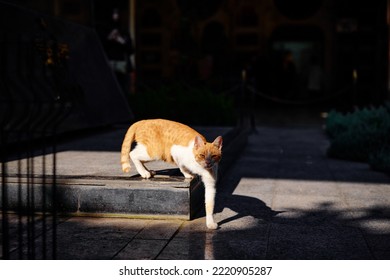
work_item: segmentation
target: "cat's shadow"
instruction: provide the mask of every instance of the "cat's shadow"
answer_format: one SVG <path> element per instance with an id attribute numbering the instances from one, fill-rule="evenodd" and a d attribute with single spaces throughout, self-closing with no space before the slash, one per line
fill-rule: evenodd
<path id="1" fill-rule="evenodd" d="M 226 207 L 237 214 L 226 218 L 218 222 L 219 227 L 220 226 L 239 219 L 245 217 L 250 216 L 260 221 L 270 222 L 272 218 L 281 212 L 273 210 L 269 207 L 261 200 L 257 198 L 253 197 L 235 194 L 224 194 L 217 200 L 215 212 L 221 214 Z"/>
<path id="2" fill-rule="evenodd" d="M 218 226 L 237 220 L 244 217 L 250 216 L 261 221 L 270 221 L 275 216 L 282 212 L 274 211 L 261 200 L 254 197 L 235 194 L 230 194 L 229 188 L 226 192 L 220 192 L 216 198 L 216 204 L 214 213 L 222 213 L 226 207 L 237 214 L 226 218 L 218 222 Z M 186 180 L 178 168 L 157 170 L 153 178 L 147 180 L 160 181 L 182 181 Z M 193 218 L 205 217 L 205 210 L 202 206 L 196 214 L 195 214 Z M 132 179 L 139 180 L 145 180 L 138 174 L 131 177 Z"/>
<path id="3" fill-rule="evenodd" d="M 183 181 L 187 180 L 180 171 L 180 169 L 176 168 L 168 168 L 170 169 L 153 170 L 153 177 L 146 180 L 157 181 Z M 130 177 L 131 180 L 145 180 L 138 174 L 137 174 Z"/>
<path id="4" fill-rule="evenodd" d="M 223 225 L 248 216 L 252 217 L 256 219 L 260 222 L 269 222 L 277 215 L 283 211 L 274 211 L 269 207 L 261 200 L 257 198 L 243 195 L 231 194 L 224 193 L 217 196 L 215 209 L 214 214 L 222 214 L 226 207 L 237 214 L 227 217 L 222 218 L 224 219 L 217 221 L 219 229 Z M 194 218 L 205 217 L 205 212 L 204 208 L 201 208 Z"/>

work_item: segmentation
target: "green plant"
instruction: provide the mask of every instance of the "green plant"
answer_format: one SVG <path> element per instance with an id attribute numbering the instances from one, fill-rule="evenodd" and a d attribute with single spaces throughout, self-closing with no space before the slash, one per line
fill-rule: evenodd
<path id="1" fill-rule="evenodd" d="M 390 174 L 390 145 L 387 145 L 376 151 L 371 154 L 369 159 L 369 163 L 372 169 L 384 172 Z"/>
<path id="2" fill-rule="evenodd" d="M 332 110 L 328 115 L 326 126 L 326 131 L 331 140 L 331 144 L 328 150 L 328 155 L 332 157 L 350 160 L 369 162 L 372 168 L 380 170 L 385 170 L 390 168 L 390 148 L 385 148 L 390 146 L 390 115 L 388 106 L 382 106 L 378 108 L 364 108 L 347 114 L 343 114 Z"/>
<path id="3" fill-rule="evenodd" d="M 328 116 L 326 120 L 326 131 L 329 137 L 332 139 L 336 138 L 339 135 L 346 131 L 348 127 L 347 122 L 347 116 L 334 110 L 333 110 L 328 113 Z"/>

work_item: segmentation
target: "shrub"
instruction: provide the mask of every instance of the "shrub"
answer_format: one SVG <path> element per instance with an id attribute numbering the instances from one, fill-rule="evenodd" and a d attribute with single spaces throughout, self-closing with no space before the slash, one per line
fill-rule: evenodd
<path id="1" fill-rule="evenodd" d="M 385 148 L 390 146 L 390 115 L 388 106 L 384 106 L 377 108 L 364 108 L 347 114 L 343 114 L 332 110 L 328 115 L 326 126 L 326 130 L 331 140 L 331 144 L 328 150 L 328 155 L 332 157 L 344 159 L 369 162 L 374 169 L 379 169 L 384 170 L 390 166 L 390 148 Z"/>
<path id="2" fill-rule="evenodd" d="M 369 159 L 369 163 L 372 169 L 384 172 L 390 174 L 390 145 L 388 145 L 381 148 L 382 149 L 376 151 L 371 154 Z"/>
<path id="3" fill-rule="evenodd" d="M 326 120 L 326 131 L 329 137 L 332 139 L 336 138 L 339 135 L 346 131 L 348 127 L 347 120 L 348 117 L 343 114 L 333 110 L 328 113 L 328 116 Z"/>

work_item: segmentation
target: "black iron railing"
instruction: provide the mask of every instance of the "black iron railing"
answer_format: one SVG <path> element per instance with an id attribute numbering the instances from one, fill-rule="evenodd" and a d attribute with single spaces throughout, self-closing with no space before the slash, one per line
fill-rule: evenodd
<path id="1" fill-rule="evenodd" d="M 68 77 L 66 61 L 66 47 L 60 44 L 43 32 L 30 37 L 23 34 L 0 34 L 0 112 L 1 201 L 1 231 L 2 259 L 33 259 L 37 258 L 50 259 L 56 259 L 56 229 L 57 221 L 56 188 L 56 137 L 58 127 L 69 114 L 72 107 L 72 88 L 68 82 Z M 9 198 L 11 194 L 17 197 L 17 205 L 12 204 Z M 37 156 L 41 157 L 40 164 L 36 162 Z"/>

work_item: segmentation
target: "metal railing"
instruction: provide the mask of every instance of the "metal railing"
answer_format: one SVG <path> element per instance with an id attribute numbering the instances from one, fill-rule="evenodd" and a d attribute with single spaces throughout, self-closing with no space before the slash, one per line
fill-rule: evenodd
<path id="1" fill-rule="evenodd" d="M 1 190 L 1 259 L 56 259 L 56 229 L 57 225 L 56 184 L 56 137 L 58 127 L 69 114 L 72 107 L 72 103 L 66 63 L 66 48 L 43 31 L 30 37 L 23 34 L 10 34 L 4 33 L 0 35 L 0 126 Z M 17 205 L 10 201 L 11 196 L 17 197 Z M 37 156 L 42 157 L 38 164 L 36 160 Z"/>

